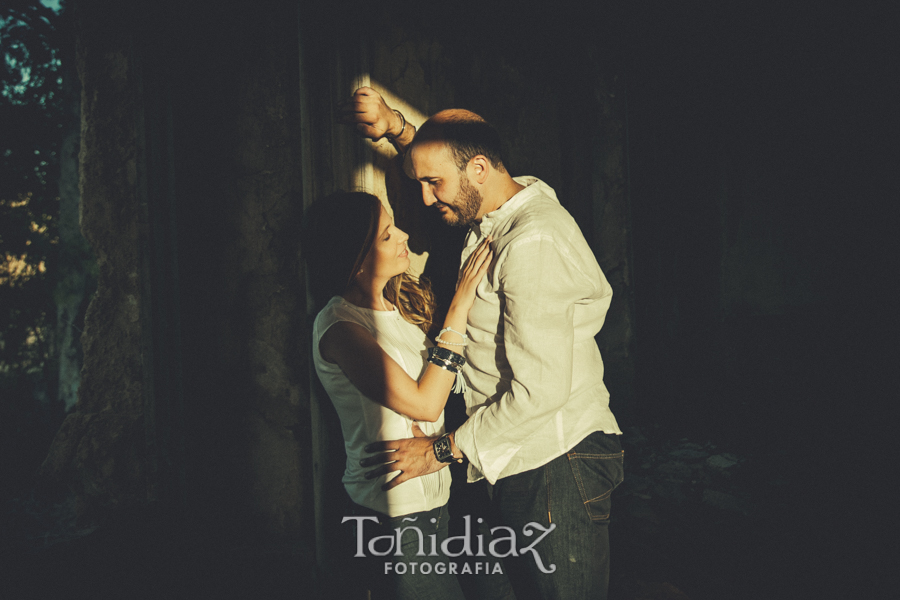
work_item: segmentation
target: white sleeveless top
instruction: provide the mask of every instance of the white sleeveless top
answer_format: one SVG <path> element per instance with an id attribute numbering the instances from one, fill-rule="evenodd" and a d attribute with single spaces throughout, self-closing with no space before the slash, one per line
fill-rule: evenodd
<path id="1" fill-rule="evenodd" d="M 363 474 L 372 467 L 364 468 L 359 465 L 360 460 L 371 455 L 363 451 L 364 447 L 374 441 L 412 438 L 412 420 L 381 405 L 362 394 L 349 380 L 338 365 L 323 360 L 319 347 L 320 339 L 335 322 L 344 321 L 358 324 L 370 332 L 387 355 L 397 362 L 411 378 L 418 380 L 427 364 L 428 348 L 433 345 L 419 328 L 402 318 L 398 311 L 377 311 L 356 306 L 336 295 L 316 316 L 313 331 L 313 357 L 316 371 L 340 418 L 347 457 L 346 467 L 342 480 L 351 499 L 359 505 L 394 517 L 433 509 L 445 505 L 449 498 L 451 476 L 448 468 L 407 481 L 386 492 L 381 491 L 381 486 L 395 476 L 394 472 L 367 481 Z M 429 436 L 444 433 L 444 412 L 435 423 L 418 422 L 421 430 Z"/>

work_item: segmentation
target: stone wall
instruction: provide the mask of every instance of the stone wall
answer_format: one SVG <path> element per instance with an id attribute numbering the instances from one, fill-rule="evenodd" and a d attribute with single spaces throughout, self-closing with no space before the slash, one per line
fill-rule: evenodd
<path id="1" fill-rule="evenodd" d="M 43 474 L 68 481 L 76 492 L 82 511 L 89 513 L 147 501 L 143 432 L 143 375 L 141 345 L 144 332 L 140 318 L 140 292 L 137 174 L 137 144 L 134 115 L 137 108 L 134 74 L 130 64 L 128 33 L 112 25 L 116 18 L 125 18 L 111 7 L 84 3 L 78 15 L 77 65 L 83 88 L 80 163 L 81 224 L 83 233 L 97 257 L 98 288 L 88 308 L 82 339 L 84 362 L 77 409 L 65 419 L 43 468 Z"/>
<path id="2" fill-rule="evenodd" d="M 413 241 L 444 302 L 450 298 L 461 236 L 434 223 L 421 223 L 421 201 L 389 156 L 371 150 L 333 125 L 333 105 L 363 80 L 391 93 L 421 119 L 443 108 L 466 106 L 494 122 L 507 144 L 510 171 L 544 178 L 576 218 L 613 283 L 616 296 L 602 339 L 611 380 L 627 382 L 613 390 L 615 407 L 628 392 L 631 337 L 628 203 L 624 172 L 624 99 L 618 65 L 586 34 L 566 42 L 567 30 L 520 15 L 494 37 L 482 26 L 462 28 L 459 15 L 448 17 L 445 31 L 423 33 L 420 26 L 436 17 L 427 9 L 375 28 L 320 7 L 300 8 L 300 31 L 309 36 L 298 45 L 298 8 L 293 2 L 172 4 L 142 3 L 126 15 L 109 0 L 83 0 L 79 6 L 79 69 L 83 86 L 81 178 L 82 227 L 98 259 L 99 285 L 89 311 L 84 339 L 85 360 L 79 402 L 60 432 L 45 465 L 45 473 L 72 482 L 87 516 L 158 501 L 206 520 L 211 527 L 226 522 L 269 535 L 311 535 L 312 471 L 325 466 L 312 460 L 306 308 L 298 234 L 304 203 L 339 186 L 367 181 L 383 192 L 402 225 L 419 232 Z M 352 172 L 357 158 L 366 156 L 376 177 Z M 582 78 L 585 69 L 602 73 L 596 78 Z M 328 476 L 337 477 L 338 466 L 328 464 Z M 546 44 L 530 43 L 541 33 Z M 301 130 L 308 134 L 301 154 Z M 298 61 L 305 64 L 303 86 Z"/>
<path id="3" fill-rule="evenodd" d="M 234 510 L 260 530 L 277 535 L 310 535 L 311 474 L 308 360 L 305 325 L 306 299 L 299 249 L 302 204 L 300 200 L 299 98 L 296 6 L 290 2 L 271 2 L 264 6 L 235 7 L 221 16 L 192 15 L 184 33 L 208 30 L 211 40 L 204 49 L 188 50 L 186 68 L 179 73 L 174 98 L 176 185 L 187 201 L 178 206 L 184 349 L 186 419 L 189 429 L 187 468 L 199 478 L 189 489 L 199 505 Z"/>
<path id="4" fill-rule="evenodd" d="M 57 436 L 43 469 L 45 478 L 67 481 L 74 489 L 85 519 L 122 515 L 160 501 L 168 514 L 191 514 L 215 529 L 230 524 L 250 534 L 303 537 L 310 534 L 309 438 L 308 373 L 305 339 L 305 303 L 298 235 L 301 216 L 296 4 L 274 1 L 262 6 L 141 3 L 127 10 L 105 0 L 85 0 L 78 5 L 78 66 L 83 87 L 81 171 L 82 229 L 98 259 L 99 283 L 87 315 L 84 337 L 84 365 L 78 404 Z"/>

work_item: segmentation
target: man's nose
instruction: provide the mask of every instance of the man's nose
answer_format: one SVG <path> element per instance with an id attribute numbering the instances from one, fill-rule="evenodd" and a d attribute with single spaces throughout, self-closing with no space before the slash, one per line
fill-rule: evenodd
<path id="1" fill-rule="evenodd" d="M 422 196 L 424 204 L 429 207 L 433 205 L 436 201 L 436 199 L 431 192 L 429 187 L 426 183 L 422 183 Z"/>

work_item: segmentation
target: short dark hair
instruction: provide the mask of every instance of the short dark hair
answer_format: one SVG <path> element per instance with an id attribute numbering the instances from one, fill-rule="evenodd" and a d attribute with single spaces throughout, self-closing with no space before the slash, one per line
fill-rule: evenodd
<path id="1" fill-rule="evenodd" d="M 413 144 L 428 141 L 442 141 L 448 146 L 458 168 L 464 170 L 472 158 L 478 155 L 484 155 L 494 168 L 505 171 L 505 162 L 499 133 L 491 124 L 475 113 L 460 109 L 450 109 L 436 114 L 423 124 L 416 134 Z"/>

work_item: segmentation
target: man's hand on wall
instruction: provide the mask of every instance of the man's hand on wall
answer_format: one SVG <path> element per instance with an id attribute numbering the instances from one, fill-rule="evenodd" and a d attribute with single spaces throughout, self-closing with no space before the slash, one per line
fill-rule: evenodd
<path id="1" fill-rule="evenodd" d="M 375 90 L 369 87 L 361 87 L 354 92 L 350 99 L 342 102 L 338 105 L 337 122 L 355 126 L 361 136 L 377 141 L 383 137 L 393 138 L 399 136 L 404 123 L 402 118 L 388 106 L 381 95 Z"/>

